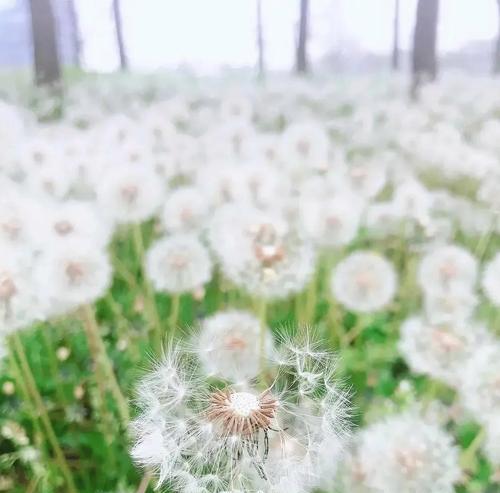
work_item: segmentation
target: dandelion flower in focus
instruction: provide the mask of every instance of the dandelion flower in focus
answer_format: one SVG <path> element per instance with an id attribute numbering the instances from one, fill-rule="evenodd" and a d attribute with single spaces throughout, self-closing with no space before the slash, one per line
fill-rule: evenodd
<path id="1" fill-rule="evenodd" d="M 201 490 L 219 492 L 231 490 L 300 493 L 313 486 L 319 472 L 320 454 L 323 447 L 334 439 L 342 443 L 345 439 L 346 396 L 334 385 L 332 356 L 309 344 L 302 346 L 285 343 L 281 348 L 283 358 L 278 362 L 268 362 L 267 372 L 272 376 L 267 389 L 258 388 L 251 384 L 241 387 L 222 381 L 216 386 L 210 383 L 192 353 L 179 346 L 168 348 L 163 359 L 150 374 L 145 377 L 139 386 L 138 403 L 141 412 L 131 426 L 136 441 L 130 453 L 137 463 L 154 471 L 158 478 L 158 486 L 164 484 L 181 493 Z"/>

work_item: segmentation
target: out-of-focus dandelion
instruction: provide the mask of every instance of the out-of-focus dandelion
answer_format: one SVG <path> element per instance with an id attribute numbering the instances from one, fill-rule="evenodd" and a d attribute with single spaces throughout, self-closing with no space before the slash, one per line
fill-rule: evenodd
<path id="1" fill-rule="evenodd" d="M 496 306 L 500 306 L 500 253 L 497 253 L 493 259 L 487 264 L 482 275 L 481 282 L 483 290 L 488 299 L 492 303 Z"/>
<path id="2" fill-rule="evenodd" d="M 477 260 L 466 250 L 456 245 L 446 245 L 432 250 L 423 257 L 419 267 L 418 276 L 418 280 L 421 287 L 424 291 L 449 291 L 454 289 L 467 288 L 474 286 L 477 276 Z"/>
<path id="3" fill-rule="evenodd" d="M 462 382 L 458 390 L 462 398 L 464 405 L 468 409 L 481 421 L 485 421 L 498 415 L 500 410 L 500 382 L 499 378 L 500 370 L 500 346 L 498 342 L 483 345 L 476 348 L 474 354 L 463 369 Z"/>
<path id="4" fill-rule="evenodd" d="M 191 291 L 204 285 L 210 280 L 212 272 L 212 263 L 207 250 L 195 235 L 177 235 L 157 240 L 147 253 L 146 262 L 146 272 L 156 290 L 172 293 L 181 293 Z"/>
<path id="5" fill-rule="evenodd" d="M 362 205 L 358 197 L 345 193 L 338 196 L 324 200 L 320 198 L 307 201 L 301 209 L 301 218 L 302 226 L 304 230 L 310 238 L 322 246 L 327 246 L 340 247 L 348 244 L 356 237 L 361 219 Z"/>
<path id="6" fill-rule="evenodd" d="M 383 257 L 373 252 L 360 251 L 352 254 L 341 261 L 332 272 L 331 283 L 331 288 L 334 298 L 351 310 L 357 312 L 372 312 L 383 308 L 393 300 L 397 286 L 397 279 L 395 271 L 391 264 Z"/>
<path id="7" fill-rule="evenodd" d="M 411 493 L 452 493 L 461 476 L 458 460 L 458 449 L 453 443 L 452 437 L 438 426 L 427 421 L 412 413 L 407 413 L 402 415 L 387 417 L 384 421 L 370 425 L 356 436 L 352 456 L 346 463 L 344 472 L 346 487 L 351 491 L 361 492 L 382 491 L 386 493 L 400 492 Z"/>
<path id="8" fill-rule="evenodd" d="M 162 198 L 162 187 L 158 176 L 149 166 L 116 166 L 109 169 L 103 179 L 99 181 L 97 189 L 97 199 L 99 205 L 107 216 L 118 223 L 128 223 L 142 221 L 150 218 L 159 209 Z"/>
<path id="9" fill-rule="evenodd" d="M 70 242 L 61 242 L 55 245 L 43 255 L 36 273 L 39 284 L 47 287 L 45 295 L 50 303 L 50 313 L 55 314 L 64 313 L 79 306 L 88 304 L 103 296 L 110 283 L 111 277 L 111 265 L 106 253 L 93 243 L 80 240 L 74 240 Z M 48 279 L 52 280 L 47 284 Z"/>
<path id="10" fill-rule="evenodd" d="M 311 277 L 314 269 L 315 252 L 311 244 L 302 240 L 294 229 L 289 226 L 286 220 L 279 216 L 266 214 L 254 209 L 242 209 L 238 226 L 229 234 L 228 228 L 231 219 L 238 209 L 226 209 L 219 217 L 215 218 L 210 234 L 211 245 L 219 258 L 223 272 L 228 279 L 254 296 L 266 299 L 279 299 L 300 291 Z"/>
<path id="11" fill-rule="evenodd" d="M 209 212 L 208 205 L 201 191 L 194 187 L 187 186 L 174 190 L 164 203 L 160 218 L 162 225 L 166 232 L 171 233 L 183 233 L 196 232 L 202 229 L 205 221 Z"/>
<path id="12" fill-rule="evenodd" d="M 261 321 L 248 313 L 236 310 L 229 310 L 220 312 L 204 320 L 194 342 L 194 350 L 200 361 L 206 374 L 221 377 L 226 380 L 240 384 L 251 381 L 260 373 L 260 343 Z M 265 342 L 266 359 L 271 356 L 273 345 L 272 337 L 270 332 L 266 327 Z"/>
<path id="13" fill-rule="evenodd" d="M 492 342 L 492 336 L 486 329 L 475 322 L 466 321 L 458 323 L 433 325 L 418 317 L 412 317 L 404 322 L 401 328 L 401 339 L 399 345 L 400 350 L 414 372 L 426 374 L 457 387 L 460 385 L 463 370 L 480 346 Z"/>

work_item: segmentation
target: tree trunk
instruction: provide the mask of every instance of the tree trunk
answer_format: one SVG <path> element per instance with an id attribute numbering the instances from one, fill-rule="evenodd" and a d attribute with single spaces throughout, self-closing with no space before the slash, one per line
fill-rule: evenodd
<path id="1" fill-rule="evenodd" d="M 126 53 L 123 32 L 123 31 L 120 0 L 113 0 L 113 12 L 115 27 L 117 44 L 119 55 L 120 64 L 120 68 L 124 71 L 128 69 L 128 61 Z"/>
<path id="2" fill-rule="evenodd" d="M 61 79 L 61 70 L 58 49 L 54 14 L 52 9 L 51 0 L 29 0 L 31 16 L 33 52 L 35 76 L 35 82 L 37 86 L 48 85 L 57 85 Z"/>
<path id="3" fill-rule="evenodd" d="M 412 98 L 417 98 L 420 86 L 426 81 L 434 81 L 437 76 L 437 58 L 436 53 L 439 0 L 418 0 L 417 6 L 413 48 L 412 65 L 413 78 L 411 92 Z"/>
<path id="4" fill-rule="evenodd" d="M 263 79 L 265 75 L 265 66 L 264 43 L 263 31 L 262 14 L 262 0 L 256 0 L 257 14 L 256 12 L 257 20 L 257 38 L 258 60 L 258 75 L 259 79 Z"/>
<path id="5" fill-rule="evenodd" d="M 400 67 L 400 58 L 399 35 L 399 24 L 400 4 L 399 0 L 395 0 L 394 7 L 393 32 L 393 42 L 392 61 L 391 66 L 394 71 L 398 71 Z"/>
<path id="6" fill-rule="evenodd" d="M 76 67 L 81 67 L 81 53 L 82 43 L 81 39 L 78 19 L 78 15 L 75 3 L 75 0 L 67 0 L 68 4 L 68 9 L 69 17 L 71 25 L 71 34 L 73 46 L 73 51 L 74 57 L 73 62 Z"/>
<path id="7" fill-rule="evenodd" d="M 300 14 L 297 44 L 296 59 L 296 72 L 303 75 L 309 71 L 309 62 L 307 54 L 308 23 L 309 5 L 309 0 L 300 0 Z"/>
<path id="8" fill-rule="evenodd" d="M 498 29 L 498 35 L 496 43 L 495 51 L 494 52 L 493 69 L 493 73 L 496 75 L 500 74 L 500 0 L 497 0 L 498 8 L 499 12 L 497 13 L 499 14 L 498 21 L 499 24 Z"/>

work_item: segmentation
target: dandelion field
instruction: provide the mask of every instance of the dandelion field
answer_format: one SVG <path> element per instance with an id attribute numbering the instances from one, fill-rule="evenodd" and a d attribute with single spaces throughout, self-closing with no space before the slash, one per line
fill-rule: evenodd
<path id="1" fill-rule="evenodd" d="M 14 89 L 0 105 L 0 353 L 0 491 L 58 493 L 200 492 L 471 493 L 500 491 L 500 96 L 493 81 L 449 76 L 437 85 L 426 87 L 419 102 L 409 102 L 402 80 L 361 78 L 347 80 L 271 81 L 259 87 L 207 81 L 206 85 L 156 80 L 82 80 L 68 88 L 63 101 Z"/>

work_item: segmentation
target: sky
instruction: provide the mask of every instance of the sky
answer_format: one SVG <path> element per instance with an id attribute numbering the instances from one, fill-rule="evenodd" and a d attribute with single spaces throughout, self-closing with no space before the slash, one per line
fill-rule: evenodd
<path id="1" fill-rule="evenodd" d="M 188 65 L 200 71 L 210 71 L 225 65 L 238 66 L 253 66 L 256 59 L 256 0 L 121 0 L 127 49 L 131 65 L 134 69 L 146 71 Z M 329 50 L 356 46 L 364 50 L 380 54 L 388 53 L 392 45 L 392 28 L 394 0 L 310 0 L 311 15 L 310 24 L 311 34 L 309 50 L 313 61 L 320 58 Z M 441 0 L 441 13 L 438 41 L 440 52 L 453 51 L 474 40 L 494 39 L 498 30 L 498 13 L 496 0 Z M 112 19 L 111 0 L 76 0 L 81 33 L 83 39 L 84 63 L 88 69 L 107 71 L 115 69 L 118 62 Z M 293 63 L 295 29 L 298 16 L 299 0 L 262 0 L 267 67 L 277 70 L 289 69 Z M 410 46 L 417 0 L 400 0 L 401 16 L 400 31 L 402 48 Z M 0 0 L 0 6 L 8 4 L 13 0 Z"/>

